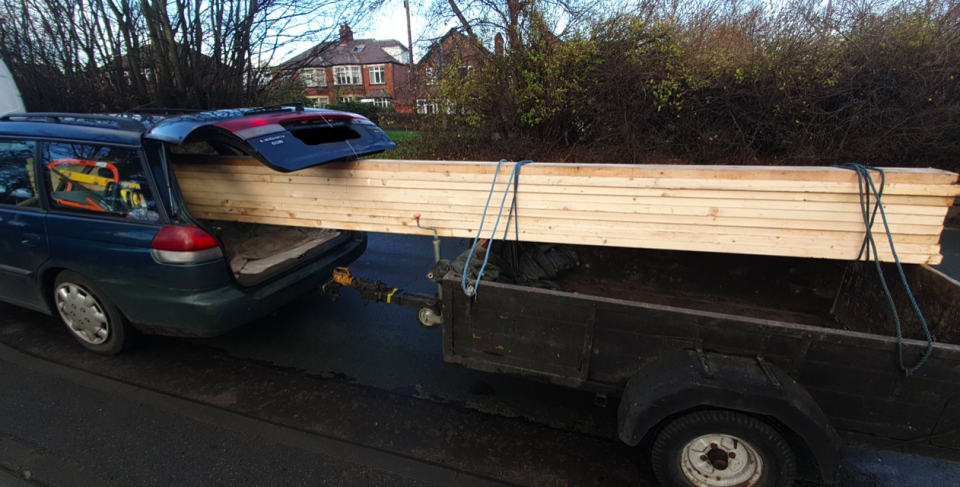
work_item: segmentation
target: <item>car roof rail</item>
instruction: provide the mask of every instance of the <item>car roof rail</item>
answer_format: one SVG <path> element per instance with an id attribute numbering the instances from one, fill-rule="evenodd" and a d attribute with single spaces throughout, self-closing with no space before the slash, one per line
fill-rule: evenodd
<path id="1" fill-rule="evenodd" d="M 122 113 L 125 114 L 159 115 L 175 115 L 201 113 L 206 110 L 194 109 L 172 108 L 133 108 Z"/>
<path id="2" fill-rule="evenodd" d="M 88 114 L 55 112 L 32 112 L 28 113 L 13 113 L 4 115 L 0 117 L 0 121 L 36 121 L 41 120 L 48 123 L 61 123 L 65 120 L 72 120 L 83 121 L 85 120 L 115 123 L 120 130 L 142 132 L 146 129 L 142 122 L 131 118 L 113 115 Z"/>
<path id="3" fill-rule="evenodd" d="M 300 112 L 304 111 L 304 106 L 302 102 L 291 102 L 275 105 L 270 105 L 252 109 L 246 113 L 247 115 L 267 113 L 269 112 L 290 111 Z"/>

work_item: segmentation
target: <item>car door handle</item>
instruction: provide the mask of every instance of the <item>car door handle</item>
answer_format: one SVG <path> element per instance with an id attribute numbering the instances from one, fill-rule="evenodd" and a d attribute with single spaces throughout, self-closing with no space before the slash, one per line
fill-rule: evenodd
<path id="1" fill-rule="evenodd" d="M 40 243 L 40 236 L 36 234 L 29 233 L 23 235 L 21 242 L 24 245 L 31 247 L 38 247 Z"/>

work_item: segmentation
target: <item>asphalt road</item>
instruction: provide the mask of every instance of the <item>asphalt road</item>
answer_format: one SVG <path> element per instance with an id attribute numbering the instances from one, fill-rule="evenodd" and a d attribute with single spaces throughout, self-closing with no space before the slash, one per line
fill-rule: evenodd
<path id="1" fill-rule="evenodd" d="M 135 353 L 106 359 L 82 351 L 53 318 L 0 304 L 0 341 L 28 353 L 107 377 L 108 384 L 133 384 L 139 392 L 187 398 L 190 404 L 208 404 L 240 416 L 213 421 L 217 414 L 170 406 L 167 400 L 111 393 L 110 386 L 92 387 L 87 380 L 3 360 L 0 356 L 0 467 L 11 445 L 49 463 L 117 485 L 195 485 L 265 484 L 316 485 L 331 479 L 331 485 L 445 485 L 506 482 L 513 485 L 654 485 L 639 452 L 616 441 L 616 401 L 599 408 L 590 394 L 442 363 L 439 331 L 419 327 L 411 309 L 362 302 L 347 289 L 339 300 L 321 296 L 307 297 L 233 333 L 209 340 L 153 339 Z M 960 485 L 960 464 L 902 454 L 847 447 L 844 452 L 843 486 L 921 486 Z M 410 291 L 432 292 L 436 286 L 423 277 L 433 260 L 429 237 L 371 235 L 369 251 L 351 267 L 355 275 L 378 279 Z M 940 270 L 960 278 L 960 231 L 947 231 L 942 241 L 946 258 Z M 265 439 L 262 430 L 277 427 L 309 433 L 311 439 L 279 441 L 286 436 L 272 431 Z M 469 244 L 463 240 L 444 240 L 444 256 L 455 257 Z M 412 477 L 404 473 L 437 469 L 435 478 Z M 344 441 L 320 448 L 303 448 L 310 442 Z M 11 475 L 0 470 L 0 485 L 7 485 Z M 21 477 L 25 467 L 13 465 Z"/>
<path id="2" fill-rule="evenodd" d="M 252 429 L 232 430 L 188 417 L 181 406 L 161 408 L 142 400 L 132 400 L 123 394 L 125 387 L 110 383 L 96 387 L 78 384 L 74 373 L 59 376 L 47 366 L 36 370 L 0 359 L 0 389 L 3 393 L 0 409 L 0 461 L 33 481 L 48 485 L 104 487 L 127 485 L 155 486 L 274 485 L 382 486 L 425 487 L 435 483 L 411 479 L 372 467 L 295 447 L 255 434 Z"/>

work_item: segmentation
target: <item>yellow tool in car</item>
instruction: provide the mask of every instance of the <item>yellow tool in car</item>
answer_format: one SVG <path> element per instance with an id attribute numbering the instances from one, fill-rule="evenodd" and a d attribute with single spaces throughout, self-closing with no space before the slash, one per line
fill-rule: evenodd
<path id="1" fill-rule="evenodd" d="M 122 200 L 128 207 L 133 208 L 142 207 L 146 207 L 145 200 L 141 193 L 130 189 L 121 189 L 120 194 Z"/>

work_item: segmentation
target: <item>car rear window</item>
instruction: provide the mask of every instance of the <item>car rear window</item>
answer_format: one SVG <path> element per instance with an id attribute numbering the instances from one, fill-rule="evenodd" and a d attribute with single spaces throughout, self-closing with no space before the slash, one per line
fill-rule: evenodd
<path id="1" fill-rule="evenodd" d="M 21 207 L 39 207 L 36 188 L 36 181 L 33 169 L 35 143 L 27 141 L 0 140 L 0 204 Z"/>
<path id="2" fill-rule="evenodd" d="M 114 215 L 138 221 L 157 222 L 160 217 L 143 167 L 137 151 L 98 145 L 63 143 L 43 143 L 42 148 L 42 160 L 45 180 L 51 184 L 48 189 L 52 207 L 65 210 L 107 215 Z"/>

